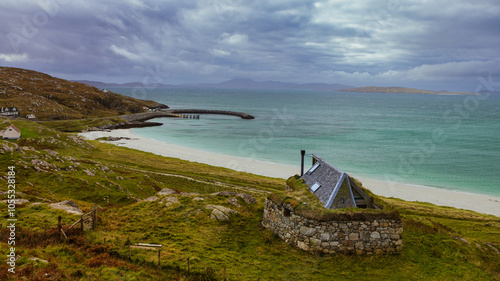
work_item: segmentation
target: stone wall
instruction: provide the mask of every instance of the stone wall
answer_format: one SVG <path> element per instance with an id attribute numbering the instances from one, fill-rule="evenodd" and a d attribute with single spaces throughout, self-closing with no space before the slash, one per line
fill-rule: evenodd
<path id="1" fill-rule="evenodd" d="M 401 220 L 387 219 L 378 219 L 362 221 L 318 221 L 305 218 L 295 214 L 289 206 L 279 206 L 267 198 L 265 204 L 263 222 L 264 226 L 276 234 L 286 242 L 303 250 L 312 252 L 335 253 L 371 254 L 394 253 L 400 253 L 402 250 L 402 237 L 403 229 Z"/>

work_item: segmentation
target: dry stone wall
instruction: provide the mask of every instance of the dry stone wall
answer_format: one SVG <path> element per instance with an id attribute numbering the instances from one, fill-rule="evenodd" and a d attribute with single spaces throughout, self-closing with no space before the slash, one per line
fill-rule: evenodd
<path id="1" fill-rule="evenodd" d="M 278 235 L 282 239 L 288 243 L 297 247 L 305 251 L 329 253 L 329 254 L 342 253 L 365 254 L 400 253 L 402 250 L 402 237 L 403 229 L 401 220 L 387 219 L 382 219 L 362 221 L 317 221 L 305 218 L 294 213 L 289 206 L 279 206 L 272 201 L 267 199 L 265 203 L 264 215 L 262 223 L 267 228 Z"/>

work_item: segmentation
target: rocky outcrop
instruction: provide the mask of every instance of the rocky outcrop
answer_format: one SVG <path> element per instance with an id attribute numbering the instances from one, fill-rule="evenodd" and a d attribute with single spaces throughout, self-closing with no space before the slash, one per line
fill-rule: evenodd
<path id="1" fill-rule="evenodd" d="M 316 252 L 320 252 L 328 254 L 343 253 L 366 254 L 401 253 L 403 244 L 402 240 L 403 228 L 401 220 L 393 219 L 364 220 L 356 221 L 317 221 L 305 218 L 294 213 L 292 208 L 287 208 L 284 206 L 279 206 L 270 200 L 266 200 L 262 225 L 278 235 L 282 239 L 288 243 L 297 247 L 305 251 Z"/>
<path id="2" fill-rule="evenodd" d="M 83 212 L 75 202 L 68 200 L 60 202 L 51 204 L 48 205 L 48 206 L 55 209 L 60 209 L 66 211 L 66 212 L 78 215 L 83 215 Z"/>
<path id="3" fill-rule="evenodd" d="M 215 193 L 211 194 L 214 196 L 219 196 L 238 197 L 242 198 L 245 202 L 247 204 L 253 204 L 257 203 L 257 200 L 251 195 L 244 193 L 232 192 L 226 191 L 223 191 Z"/>
<path id="4" fill-rule="evenodd" d="M 164 203 L 166 207 L 170 206 L 174 204 L 180 203 L 178 199 L 176 197 L 170 196 L 168 197 L 166 197 L 158 202 L 159 203 Z"/>
<path id="5" fill-rule="evenodd" d="M 230 220 L 230 216 L 233 215 L 239 214 L 239 212 L 223 206 L 217 205 L 206 205 L 205 208 L 211 210 L 213 210 L 210 216 L 211 220 L 224 221 L 228 221 Z"/>

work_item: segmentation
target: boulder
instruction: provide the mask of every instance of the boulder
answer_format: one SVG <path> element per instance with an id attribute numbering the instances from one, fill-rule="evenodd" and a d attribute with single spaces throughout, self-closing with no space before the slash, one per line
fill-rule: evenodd
<path id="1" fill-rule="evenodd" d="M 228 199 L 227 202 L 237 207 L 241 207 L 241 205 L 235 197 L 232 197 Z"/>
<path id="2" fill-rule="evenodd" d="M 167 207 L 177 203 L 179 203 L 179 201 L 176 197 L 170 196 L 171 197 L 166 197 L 159 201 L 158 203 L 165 203 L 165 204 Z"/>
<path id="3" fill-rule="evenodd" d="M 83 215 L 83 212 L 75 202 L 68 200 L 60 202 L 51 204 L 48 205 L 48 206 L 55 209 L 60 209 L 66 211 L 66 212 L 78 215 Z"/>
<path id="4" fill-rule="evenodd" d="M 211 195 L 218 196 L 233 196 L 242 198 L 245 202 L 247 204 L 253 204 L 257 203 L 257 200 L 251 195 L 244 193 L 231 192 L 227 191 L 223 191 L 221 192 L 214 193 Z"/>
<path id="5" fill-rule="evenodd" d="M 168 195 L 176 194 L 180 193 L 176 191 L 168 188 L 165 188 L 163 189 L 156 194 L 159 195 Z"/>
<path id="6" fill-rule="evenodd" d="M 141 201 L 145 202 L 150 202 L 157 201 L 159 198 L 156 196 L 151 196 L 147 198 Z"/>
<path id="7" fill-rule="evenodd" d="M 210 216 L 211 220 L 224 221 L 230 221 L 229 216 L 232 214 L 239 214 L 239 212 L 223 206 L 217 205 L 206 205 L 205 208 L 211 210 L 209 209 L 213 210 Z"/>

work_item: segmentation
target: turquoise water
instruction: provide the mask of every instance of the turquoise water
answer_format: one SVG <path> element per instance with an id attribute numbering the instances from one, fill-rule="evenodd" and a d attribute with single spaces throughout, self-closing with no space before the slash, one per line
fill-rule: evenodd
<path id="1" fill-rule="evenodd" d="M 220 153 L 289 165 L 300 166 L 300 149 L 318 155 L 337 167 L 356 176 L 477 193 L 500 196 L 500 103 L 500 96 L 459 96 L 359 93 L 311 91 L 265 90 L 165 89 L 148 90 L 138 98 L 150 99 L 167 104 L 172 108 L 222 109 L 247 112 L 255 116 L 255 120 L 244 120 L 230 116 L 202 115 L 200 120 L 182 119 L 156 119 L 165 124 L 160 127 L 133 129 L 134 133 L 169 143 Z M 117 92 L 133 96 L 131 89 L 113 89 Z"/>

